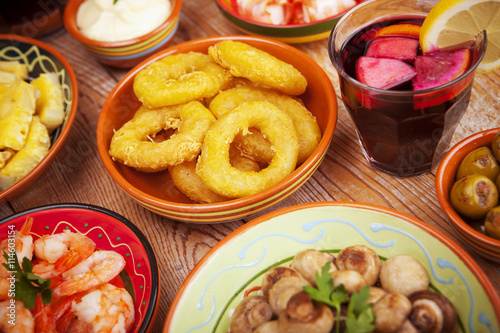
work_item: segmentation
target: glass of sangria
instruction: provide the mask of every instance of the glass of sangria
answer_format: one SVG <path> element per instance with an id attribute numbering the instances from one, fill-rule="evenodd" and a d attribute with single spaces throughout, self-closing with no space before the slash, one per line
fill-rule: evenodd
<path id="1" fill-rule="evenodd" d="M 429 172 L 436 167 L 447 150 L 453 134 L 469 103 L 475 71 L 486 50 L 486 32 L 479 33 L 475 39 L 456 46 L 422 55 L 418 40 L 420 27 L 426 16 L 439 0 L 372 0 L 360 4 L 345 14 L 332 31 L 328 44 L 329 56 L 339 75 L 342 100 L 354 123 L 363 153 L 373 168 L 389 174 L 404 177 Z"/>

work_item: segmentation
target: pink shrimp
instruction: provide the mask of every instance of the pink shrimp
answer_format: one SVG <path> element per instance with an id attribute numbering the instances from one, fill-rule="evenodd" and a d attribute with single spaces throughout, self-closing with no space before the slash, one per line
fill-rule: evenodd
<path id="1" fill-rule="evenodd" d="M 84 329 L 81 331 L 104 332 L 128 332 L 135 320 L 135 313 L 134 304 L 131 296 L 126 290 L 107 283 L 100 286 L 87 293 L 78 300 L 72 302 L 71 311 L 75 317 L 70 326 L 70 330 Z"/>
<path id="2" fill-rule="evenodd" d="M 94 252 L 90 257 L 82 261 L 72 268 L 62 274 L 62 280 L 53 290 L 53 294 L 57 296 L 72 295 L 76 293 L 82 292 L 106 283 L 110 281 L 120 273 L 125 266 L 125 259 L 118 253 L 114 251 L 107 251 L 102 250 Z"/>
<path id="3" fill-rule="evenodd" d="M 285 25 L 289 23 L 292 17 L 293 11 L 293 6 L 289 0 L 233 0 L 233 7 L 237 8 L 238 13 L 243 16 L 258 22 L 276 25 Z"/>
<path id="4" fill-rule="evenodd" d="M 33 273 L 43 278 L 48 279 L 58 276 L 69 269 L 73 267 L 81 261 L 87 258 L 94 252 L 96 245 L 90 238 L 80 233 L 74 233 L 65 229 L 63 233 L 54 234 L 41 237 L 35 241 L 35 253 L 40 262 L 33 266 Z"/>
<path id="5" fill-rule="evenodd" d="M 34 319 L 31 312 L 24 307 L 24 303 L 20 301 L 16 301 L 13 299 L 0 302 L 0 332 L 13 333 L 33 333 L 35 324 Z"/>
<path id="6" fill-rule="evenodd" d="M 294 23 L 309 23 L 325 19 L 341 13 L 353 7 L 357 4 L 355 0 L 338 0 L 334 1 L 330 0 L 293 0 L 294 8 Z"/>
<path id="7" fill-rule="evenodd" d="M 33 255 L 34 248 L 32 235 L 30 234 L 33 222 L 33 218 L 27 218 L 25 222 L 22 227 L 18 230 L 9 229 L 8 234 L 16 236 L 13 238 L 8 238 L 3 240 L 0 244 L 1 253 L 0 258 L 0 264 L 6 263 L 7 262 L 3 255 L 5 251 L 8 255 L 13 247 L 9 245 L 15 243 L 14 248 L 18 258 L 19 263 L 21 263 L 25 257 L 31 260 Z M 7 278 L 11 276 L 8 270 L 2 265 L 0 265 L 0 274 L 0 278 Z"/>

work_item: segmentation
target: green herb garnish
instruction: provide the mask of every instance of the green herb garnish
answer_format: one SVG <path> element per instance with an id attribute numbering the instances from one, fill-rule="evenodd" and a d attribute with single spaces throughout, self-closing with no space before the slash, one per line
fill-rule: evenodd
<path id="1" fill-rule="evenodd" d="M 23 258 L 22 267 L 19 264 L 17 254 L 14 250 L 11 257 L 4 251 L 3 255 L 7 262 L 2 264 L 6 269 L 14 274 L 16 280 L 14 285 L 15 287 L 15 299 L 18 300 L 23 301 L 25 308 L 30 309 L 34 307 L 37 294 L 40 293 L 43 304 L 50 304 L 52 297 L 52 291 L 50 288 L 51 281 L 42 278 L 32 273 L 33 264 L 31 262 L 27 257 Z"/>
<path id="2" fill-rule="evenodd" d="M 343 284 L 334 289 L 333 279 L 328 272 L 332 264 L 328 262 L 322 267 L 321 276 L 316 272 L 316 279 L 317 289 L 309 286 L 304 286 L 303 289 L 315 300 L 333 307 L 337 310 L 336 331 L 338 333 L 340 330 L 340 312 L 341 304 L 349 302 L 347 311 L 346 322 L 346 333 L 362 333 L 374 331 L 374 318 L 370 304 L 366 304 L 369 294 L 369 286 L 364 286 L 359 292 L 355 292 L 349 297 Z"/>
<path id="3" fill-rule="evenodd" d="M 116 4 L 118 1 L 119 0 L 113 0 L 113 4 Z"/>

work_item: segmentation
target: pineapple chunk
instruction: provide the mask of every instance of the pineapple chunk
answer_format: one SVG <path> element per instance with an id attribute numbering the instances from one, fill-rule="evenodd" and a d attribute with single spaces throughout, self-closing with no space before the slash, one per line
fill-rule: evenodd
<path id="1" fill-rule="evenodd" d="M 0 70 L 14 74 L 15 76 L 21 80 L 26 80 L 28 77 L 28 66 L 25 64 L 23 64 L 18 61 L 0 61 Z"/>
<path id="2" fill-rule="evenodd" d="M 4 71 L 0 71 L 0 83 L 7 84 L 11 84 L 20 80 L 15 74 L 8 72 Z"/>
<path id="3" fill-rule="evenodd" d="M 3 151 L 0 151 L 0 169 L 2 169 L 6 164 L 9 159 L 14 155 L 14 151 L 10 149 L 7 149 Z"/>
<path id="4" fill-rule="evenodd" d="M 30 125 L 26 143 L 22 149 L 16 153 L 0 171 L 0 192 L 11 186 L 20 180 L 36 167 L 47 154 L 51 144 L 49 135 L 47 129 L 41 122 L 38 116 L 34 116 Z"/>
<path id="5" fill-rule="evenodd" d="M 37 100 L 35 114 L 38 114 L 42 123 L 46 126 L 50 133 L 62 124 L 65 116 L 63 92 L 56 73 L 39 74 L 41 75 L 30 83 L 40 90 L 40 96 Z"/>
<path id="6" fill-rule="evenodd" d="M 35 111 L 36 99 L 39 93 L 37 88 L 23 81 L 19 81 L 9 87 L 2 93 L 2 97 L 0 101 L 0 149 L 9 148 L 18 151 L 24 146 L 32 118 Z"/>

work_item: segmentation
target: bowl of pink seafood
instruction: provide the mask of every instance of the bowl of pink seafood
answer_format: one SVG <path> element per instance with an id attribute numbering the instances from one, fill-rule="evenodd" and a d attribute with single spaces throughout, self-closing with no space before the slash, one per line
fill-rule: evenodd
<path id="1" fill-rule="evenodd" d="M 216 0 L 217 6 L 225 18 L 239 30 L 244 33 L 251 35 L 268 37 L 289 44 L 310 42 L 327 38 L 335 25 L 345 12 L 366 0 L 249 0 Z"/>
<path id="2" fill-rule="evenodd" d="M 144 333 L 152 331 L 158 308 L 160 289 L 159 271 L 153 249 L 146 237 L 132 222 L 117 213 L 101 207 L 87 204 L 66 203 L 37 207 L 16 213 L 0 220 L 1 245 L 3 254 L 0 270 L 0 283 L 4 286 L 0 291 L 0 314 L 5 318 L 14 310 L 17 331 L 26 333 L 43 332 L 109 332 Z"/>

